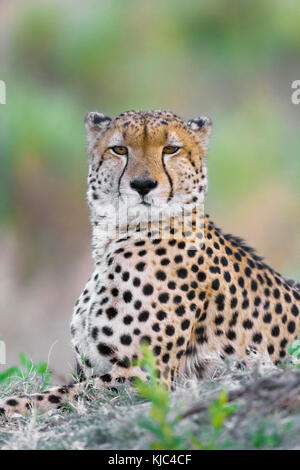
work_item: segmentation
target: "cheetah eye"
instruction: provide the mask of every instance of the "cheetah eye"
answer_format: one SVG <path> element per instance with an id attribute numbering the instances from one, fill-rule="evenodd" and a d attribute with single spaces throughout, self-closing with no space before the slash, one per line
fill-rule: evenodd
<path id="1" fill-rule="evenodd" d="M 109 149 L 115 154 L 118 155 L 126 155 L 128 154 L 128 150 L 127 147 L 123 146 L 114 146 Z"/>
<path id="2" fill-rule="evenodd" d="M 173 145 L 168 145 L 163 148 L 163 153 L 169 155 L 173 155 L 177 153 L 180 149 L 180 147 L 172 146 Z"/>

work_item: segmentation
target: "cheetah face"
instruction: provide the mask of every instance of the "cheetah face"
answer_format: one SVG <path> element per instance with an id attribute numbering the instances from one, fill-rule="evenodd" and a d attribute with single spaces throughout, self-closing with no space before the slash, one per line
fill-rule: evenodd
<path id="1" fill-rule="evenodd" d="M 207 183 L 205 159 L 211 127 L 211 121 L 204 117 L 185 122 L 177 116 L 169 112 L 161 111 L 142 112 L 130 111 L 121 114 L 113 119 L 97 112 L 91 112 L 86 115 L 85 121 L 90 161 L 88 183 L 88 200 L 92 214 L 101 216 L 104 206 L 125 207 L 130 209 L 131 213 L 138 213 L 141 218 L 148 217 L 149 211 L 154 208 L 162 212 L 171 208 L 181 208 L 187 204 L 194 205 L 202 203 L 207 189 Z"/>

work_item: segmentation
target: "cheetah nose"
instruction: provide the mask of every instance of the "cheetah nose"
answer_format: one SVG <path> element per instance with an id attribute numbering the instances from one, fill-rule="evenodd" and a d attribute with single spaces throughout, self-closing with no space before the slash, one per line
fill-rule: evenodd
<path id="1" fill-rule="evenodd" d="M 158 182 L 156 180 L 143 178 L 136 178 L 132 180 L 131 179 L 130 184 L 131 188 L 135 190 L 142 196 L 144 196 L 157 186 Z"/>

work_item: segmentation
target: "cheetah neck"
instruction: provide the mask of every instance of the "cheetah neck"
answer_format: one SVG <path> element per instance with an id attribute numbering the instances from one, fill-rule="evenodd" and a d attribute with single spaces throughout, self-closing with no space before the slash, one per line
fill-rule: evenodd
<path id="1" fill-rule="evenodd" d="M 145 217 L 119 218 L 112 212 L 105 215 L 92 215 L 91 220 L 93 233 L 92 244 L 92 251 L 94 260 L 96 264 L 100 263 L 105 253 L 113 242 L 124 240 L 131 238 L 139 239 L 156 238 L 168 239 L 173 238 L 193 243 L 197 234 L 198 239 L 203 238 L 204 222 L 203 224 L 204 217 L 203 206 L 199 207 L 194 204 L 169 212 L 161 212 L 157 217 L 157 213 L 150 219 Z"/>

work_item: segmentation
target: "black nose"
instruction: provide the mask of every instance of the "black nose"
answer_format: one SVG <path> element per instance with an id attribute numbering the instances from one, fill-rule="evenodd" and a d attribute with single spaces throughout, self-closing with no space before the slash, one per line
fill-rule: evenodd
<path id="1" fill-rule="evenodd" d="M 136 178 L 132 180 L 131 179 L 130 184 L 131 188 L 135 190 L 142 196 L 144 196 L 157 186 L 158 182 L 152 179 L 140 178 Z"/>

